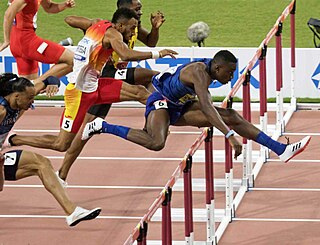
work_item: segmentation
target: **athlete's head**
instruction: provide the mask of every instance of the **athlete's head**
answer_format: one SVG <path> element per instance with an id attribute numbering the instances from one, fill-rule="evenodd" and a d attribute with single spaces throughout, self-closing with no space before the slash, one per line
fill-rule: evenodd
<path id="1" fill-rule="evenodd" d="M 121 33 L 123 37 L 126 42 L 130 40 L 133 35 L 135 35 L 135 30 L 138 25 L 138 17 L 136 13 L 132 10 L 128 8 L 119 8 L 114 14 L 112 19 L 112 23 L 114 24 L 116 29 Z"/>
<path id="2" fill-rule="evenodd" d="M 212 62 L 211 61 L 210 73 L 212 78 L 217 80 L 223 84 L 225 84 L 232 80 L 234 72 L 235 72 L 236 68 L 237 59 L 236 58 L 230 51 L 226 50 L 221 50 L 214 56 Z"/>
<path id="3" fill-rule="evenodd" d="M 138 16 L 138 21 L 140 21 L 140 19 L 143 13 L 142 12 L 142 5 L 140 0 L 118 0 L 117 3 L 117 8 L 120 8 L 125 7 L 134 10 Z"/>
<path id="4" fill-rule="evenodd" d="M 19 77 L 16 75 L 12 73 L 2 73 L 4 74 L 0 74 L 0 96 L 5 97 L 8 102 L 9 102 L 11 109 L 27 110 L 32 104 L 34 100 L 35 93 L 35 89 L 33 83 L 29 80 L 25 78 L 21 77 Z"/>

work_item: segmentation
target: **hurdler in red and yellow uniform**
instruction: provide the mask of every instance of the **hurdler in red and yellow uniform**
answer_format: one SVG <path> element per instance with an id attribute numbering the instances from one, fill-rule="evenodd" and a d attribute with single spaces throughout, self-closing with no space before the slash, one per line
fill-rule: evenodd
<path id="1" fill-rule="evenodd" d="M 48 40 L 43 39 L 37 36 L 35 31 L 37 27 L 36 23 L 37 15 L 38 10 L 42 0 L 24 0 L 26 6 L 20 11 L 16 14 L 15 19 L 12 26 L 10 37 L 10 48 L 11 52 L 15 58 L 17 63 L 18 71 L 19 75 L 27 75 L 39 72 L 38 71 L 38 61 L 43 63 L 54 64 L 58 63 L 59 59 L 63 52 L 64 52 L 65 48 L 58 44 Z M 11 4 L 14 0 L 10 0 Z"/>
<path id="2" fill-rule="evenodd" d="M 123 81 L 110 78 L 106 78 L 98 79 L 102 69 L 105 64 L 111 57 L 113 50 L 112 48 L 105 49 L 102 45 L 102 41 L 104 37 L 105 33 L 108 28 L 112 27 L 112 23 L 106 20 L 102 20 L 90 27 L 83 38 L 79 43 L 75 52 L 74 59 L 74 70 L 73 74 L 70 78 L 71 83 L 68 84 L 65 93 L 65 111 L 62 120 L 61 128 L 68 132 L 76 133 L 79 129 L 83 121 L 86 112 L 93 104 L 112 103 L 120 101 L 120 93 Z"/>

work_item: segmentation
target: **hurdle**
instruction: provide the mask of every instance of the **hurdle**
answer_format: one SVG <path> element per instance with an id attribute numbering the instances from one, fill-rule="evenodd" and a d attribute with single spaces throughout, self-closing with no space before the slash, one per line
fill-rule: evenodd
<path id="1" fill-rule="evenodd" d="M 213 164 L 213 137 L 217 135 L 212 128 L 205 128 L 189 149 L 173 173 L 165 186 L 150 207 L 147 213 L 145 214 L 124 243 L 126 245 L 130 245 L 134 244 L 143 245 L 147 244 L 147 233 L 150 222 L 161 221 L 162 232 L 161 243 L 164 245 L 169 245 L 173 244 L 172 237 L 172 209 L 171 204 L 173 187 L 180 177 L 183 176 L 184 194 L 184 212 L 185 242 L 175 242 L 174 244 L 203 244 L 210 245 L 217 244 L 221 238 L 227 227 L 236 215 L 236 211 L 245 194 L 250 188 L 254 187 L 254 182 L 258 175 L 263 165 L 269 157 L 269 151 L 263 147 L 260 148 L 260 154 L 253 168 L 252 153 L 252 144 L 251 140 L 243 139 L 243 144 L 242 177 L 237 193 L 234 198 L 234 185 L 238 183 L 233 177 L 233 169 L 232 150 L 228 140 L 225 139 L 225 179 L 223 180 L 225 189 L 225 208 L 221 210 L 215 208 L 215 194 L 216 184 L 218 180 L 214 179 Z M 233 98 L 240 88 L 243 87 L 243 117 L 251 123 L 250 80 L 251 72 L 256 63 L 259 62 L 260 91 L 260 126 L 261 130 L 267 133 L 268 129 L 267 98 L 267 91 L 266 87 L 267 81 L 266 61 L 268 44 L 273 37 L 276 36 L 276 123 L 272 138 L 276 140 L 283 134 L 286 126 L 296 108 L 296 99 L 294 95 L 295 69 L 295 20 L 296 0 L 293 0 L 284 10 L 273 27 L 262 42 L 259 47 L 230 92 L 222 103 L 221 107 L 228 108 L 232 108 Z M 196 242 L 194 239 L 194 230 L 192 188 L 192 172 L 193 156 L 204 141 L 205 145 L 205 183 L 206 201 L 205 210 L 206 228 L 207 226 L 205 241 Z M 282 56 L 282 32 L 283 22 L 290 13 L 291 33 L 291 99 L 289 107 L 284 115 L 283 99 Z M 161 205 L 161 218 L 157 220 L 152 219 Z M 216 230 L 215 223 L 219 223 Z M 160 242 L 151 244 L 160 244 Z"/>

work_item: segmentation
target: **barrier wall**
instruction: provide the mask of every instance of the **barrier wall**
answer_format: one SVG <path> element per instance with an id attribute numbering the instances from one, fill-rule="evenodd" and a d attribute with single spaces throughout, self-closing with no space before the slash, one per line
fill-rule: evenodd
<path id="1" fill-rule="evenodd" d="M 320 98 L 320 49 L 304 49 L 296 49 L 296 81 L 295 96 L 299 97 Z M 189 47 L 191 48 L 173 47 L 169 48 L 176 50 L 179 54 L 178 59 L 164 58 L 156 60 L 148 60 L 137 62 L 130 62 L 128 67 L 142 67 L 162 71 L 169 67 L 186 63 L 199 58 L 211 58 L 215 53 L 224 48 Z M 222 96 L 226 96 L 235 82 L 242 73 L 247 63 L 254 54 L 257 48 L 226 48 L 234 53 L 238 60 L 237 69 L 235 72 L 233 80 L 228 85 L 222 86 L 218 83 L 212 84 L 211 89 L 212 95 Z M 268 98 L 272 97 L 276 97 L 275 90 L 276 83 L 275 62 L 275 48 L 268 48 L 267 69 L 267 91 L 273 91 L 268 93 Z M 12 55 L 9 48 L 0 53 L 0 72 L 17 72 L 15 60 Z M 259 100 L 259 67 L 257 63 L 252 70 L 251 87 L 251 93 L 252 99 Z M 286 47 L 283 51 L 283 81 L 290 81 L 291 77 L 290 58 L 290 49 Z M 284 97 L 290 97 L 290 82 L 284 82 Z M 60 79 L 63 83 L 58 94 L 64 94 L 65 85 L 68 83 L 68 76 Z M 40 74 L 48 70 L 50 65 L 40 63 Z M 137 50 L 145 51 L 151 49 L 144 47 L 138 47 Z M 238 92 L 237 96 L 242 98 L 242 92 Z M 68 47 L 73 50 L 76 47 Z M 162 48 L 156 48 L 157 51 Z"/>

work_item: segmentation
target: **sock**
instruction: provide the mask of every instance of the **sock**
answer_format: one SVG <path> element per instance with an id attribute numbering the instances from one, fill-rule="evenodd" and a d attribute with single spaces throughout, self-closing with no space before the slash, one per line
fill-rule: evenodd
<path id="1" fill-rule="evenodd" d="M 103 133 L 107 133 L 115 135 L 125 139 L 127 139 L 128 131 L 129 133 L 130 128 L 124 126 L 109 124 L 108 123 L 104 121 L 102 124 L 102 131 Z"/>
<path id="2" fill-rule="evenodd" d="M 274 140 L 263 132 L 260 132 L 257 137 L 256 140 L 256 142 L 262 145 L 267 147 L 273 151 L 278 155 L 281 155 L 285 150 L 287 145 L 285 144 L 283 144 Z"/>

